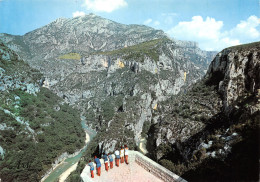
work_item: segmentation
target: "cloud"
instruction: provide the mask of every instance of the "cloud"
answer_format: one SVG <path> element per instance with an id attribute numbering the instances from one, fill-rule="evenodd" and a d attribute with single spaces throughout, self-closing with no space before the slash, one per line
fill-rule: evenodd
<path id="1" fill-rule="evenodd" d="M 146 25 L 149 25 L 152 21 L 152 19 L 150 18 L 144 21 L 145 26 Z"/>
<path id="2" fill-rule="evenodd" d="M 85 12 L 79 11 L 75 11 L 77 12 L 73 12 L 73 18 L 76 17 L 80 16 L 84 16 L 85 14 Z"/>
<path id="3" fill-rule="evenodd" d="M 245 21 L 240 21 L 240 23 L 236 25 L 236 27 L 232 29 L 229 33 L 229 36 L 232 37 L 236 37 L 240 39 L 241 41 L 245 42 L 248 40 L 255 41 L 260 39 L 260 20 L 257 16 L 253 15 L 252 15 Z"/>
<path id="4" fill-rule="evenodd" d="M 124 0 L 85 0 L 85 5 L 89 11 L 90 10 L 91 10 L 99 12 L 105 12 L 109 13 L 117 9 L 127 6 L 127 2 Z"/>
<path id="5" fill-rule="evenodd" d="M 145 20 L 143 24 L 153 26 L 155 27 L 160 25 L 160 22 L 158 21 L 154 21 L 150 18 L 146 20 Z"/>
<path id="6" fill-rule="evenodd" d="M 180 22 L 175 26 L 166 32 L 171 36 L 177 39 L 182 40 L 190 40 L 198 42 L 200 47 L 205 50 L 220 50 L 226 47 L 237 45 L 242 43 L 246 43 L 255 41 L 259 41 L 260 37 L 259 26 L 260 28 L 260 22 L 259 18 L 253 15 L 249 17 L 246 21 L 242 21 L 233 28 L 229 30 L 223 31 L 223 21 L 218 21 L 213 18 L 207 16 L 205 20 L 200 16 L 193 16 L 191 21 L 186 21 Z"/>

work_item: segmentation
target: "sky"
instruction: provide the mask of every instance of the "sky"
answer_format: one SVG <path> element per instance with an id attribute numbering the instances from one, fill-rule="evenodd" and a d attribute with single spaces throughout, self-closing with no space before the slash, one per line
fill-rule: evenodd
<path id="1" fill-rule="evenodd" d="M 71 18 L 91 13 L 98 15 L 123 24 L 141 24 L 162 30 L 174 39 L 194 41 L 198 42 L 200 48 L 204 50 L 210 50 L 219 51 L 226 47 L 251 42 L 260 41 L 260 0 L 0 0 L 0 33 L 6 33 L 16 35 L 21 35 L 48 24 L 60 17 Z"/>

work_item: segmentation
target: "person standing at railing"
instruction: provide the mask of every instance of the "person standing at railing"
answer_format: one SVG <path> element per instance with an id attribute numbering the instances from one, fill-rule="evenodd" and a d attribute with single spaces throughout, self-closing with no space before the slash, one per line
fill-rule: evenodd
<path id="1" fill-rule="evenodd" d="M 120 156 L 118 148 L 115 152 L 116 160 L 116 166 L 119 167 L 119 162 Z"/>
<path id="2" fill-rule="evenodd" d="M 93 161 L 92 163 L 90 159 L 88 165 L 89 167 L 90 165 L 91 178 L 94 178 L 94 166 Z"/>
<path id="3" fill-rule="evenodd" d="M 105 166 L 105 170 L 108 171 L 108 157 L 106 153 L 103 153 L 103 157 L 102 157 L 104 160 Z"/>
<path id="4" fill-rule="evenodd" d="M 109 153 L 108 156 L 110 163 L 110 169 L 114 168 L 113 167 L 113 159 L 112 154 Z"/>
<path id="5" fill-rule="evenodd" d="M 124 163 L 124 150 L 123 146 L 121 146 L 120 153 L 121 164 L 122 163 Z"/>
<path id="6" fill-rule="evenodd" d="M 129 152 L 128 153 L 129 150 L 126 144 L 124 150 L 125 160 L 126 164 L 129 164 L 128 160 L 128 156 Z"/>
<path id="7" fill-rule="evenodd" d="M 97 175 L 100 176 L 101 174 L 101 164 L 99 158 L 98 159 L 95 155 L 96 170 L 97 168 Z"/>

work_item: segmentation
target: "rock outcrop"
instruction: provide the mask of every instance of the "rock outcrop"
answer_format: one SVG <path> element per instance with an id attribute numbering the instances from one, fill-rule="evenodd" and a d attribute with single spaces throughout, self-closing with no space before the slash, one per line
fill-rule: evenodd
<path id="1" fill-rule="evenodd" d="M 205 77 L 194 85 L 186 94 L 180 94 L 174 97 L 170 100 L 164 101 L 153 115 L 154 122 L 147 133 L 148 141 L 147 147 L 151 157 L 158 161 L 165 166 L 188 180 L 198 180 L 203 178 L 207 181 L 223 179 L 234 180 L 256 180 L 259 178 L 257 170 L 259 165 L 257 161 L 257 157 L 251 157 L 258 154 L 259 140 L 259 121 L 260 117 L 259 82 L 260 77 L 259 73 L 260 63 L 260 42 L 227 48 L 220 52 L 212 62 Z M 241 175 L 236 171 L 244 171 L 247 175 Z M 252 171 L 246 168 L 252 166 Z M 247 147 L 247 152 L 242 150 Z M 220 174 L 224 177 L 219 179 Z M 238 164 L 237 161 L 244 161 Z M 212 168 L 213 163 L 216 167 Z M 211 175 L 207 175 L 209 171 Z"/>
<path id="2" fill-rule="evenodd" d="M 240 46 L 228 48 L 219 53 L 210 65 L 206 77 L 209 83 L 218 85 L 218 89 L 219 93 L 223 96 L 224 107 L 226 112 L 229 112 L 232 108 L 237 107 L 237 100 L 249 94 L 256 94 L 260 88 L 260 52 L 259 54 L 260 46 L 259 42 L 253 44 Z M 256 111 L 256 109 L 253 110 Z"/>

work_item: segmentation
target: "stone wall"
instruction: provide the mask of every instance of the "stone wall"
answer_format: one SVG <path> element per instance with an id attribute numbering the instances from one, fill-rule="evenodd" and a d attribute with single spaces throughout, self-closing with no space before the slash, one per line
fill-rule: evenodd
<path id="1" fill-rule="evenodd" d="M 187 181 L 183 179 L 177 175 L 160 165 L 149 158 L 145 156 L 139 152 L 135 151 L 129 151 L 129 164 L 131 168 L 131 162 L 135 162 L 138 164 L 147 171 L 151 173 L 162 180 L 166 182 L 170 182 L 168 181 L 175 182 L 185 182 Z M 86 165 L 81 174 L 81 181 L 84 182 L 93 182 L 93 181 L 90 176 L 90 167 Z M 104 171 L 105 173 L 104 161 L 105 160 L 101 159 L 101 175 Z M 96 166 L 94 163 L 95 170 L 96 170 Z M 115 157 L 113 154 L 113 158 L 115 159 Z M 95 171 L 94 171 L 95 174 L 97 172 Z M 114 164 L 115 166 L 115 161 Z"/>
<path id="2" fill-rule="evenodd" d="M 185 182 L 187 181 L 183 179 L 177 175 L 167 169 L 159 164 L 155 162 L 149 158 L 140 153 L 141 152 L 132 151 L 135 152 L 135 162 L 141 166 L 143 168 L 157 177 L 164 181 L 169 182 L 169 181 L 174 182 Z"/>

